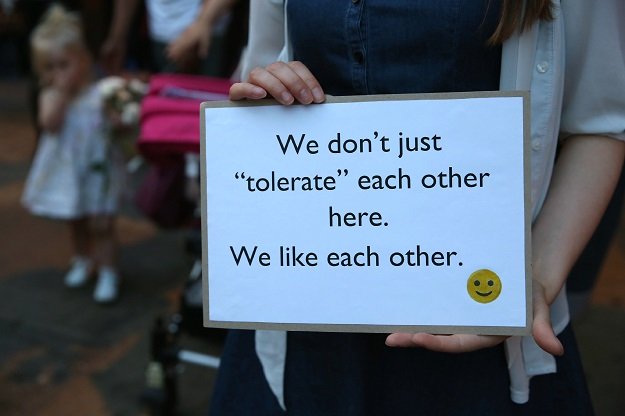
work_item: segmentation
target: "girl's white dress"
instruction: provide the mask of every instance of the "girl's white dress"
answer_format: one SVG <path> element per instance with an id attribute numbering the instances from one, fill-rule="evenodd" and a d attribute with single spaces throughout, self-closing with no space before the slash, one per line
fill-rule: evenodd
<path id="1" fill-rule="evenodd" d="M 62 128 L 56 133 L 43 132 L 25 186 L 22 202 L 33 214 L 60 219 L 76 219 L 87 215 L 106 214 L 113 214 L 117 211 L 121 195 L 124 172 L 123 160 L 119 152 L 107 139 L 107 126 L 102 107 L 102 102 L 97 86 L 92 84 L 70 103 L 65 116 Z"/>

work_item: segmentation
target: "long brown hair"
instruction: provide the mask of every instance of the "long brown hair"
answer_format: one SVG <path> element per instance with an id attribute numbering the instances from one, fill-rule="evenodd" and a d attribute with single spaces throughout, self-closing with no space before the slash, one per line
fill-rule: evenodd
<path id="1" fill-rule="evenodd" d="M 503 0 L 500 21 L 495 31 L 489 40 L 492 43 L 497 44 L 501 43 L 509 37 L 518 29 L 525 30 L 531 27 L 533 23 L 539 20 L 550 20 L 553 18 L 552 11 L 552 4 L 551 0 Z"/>

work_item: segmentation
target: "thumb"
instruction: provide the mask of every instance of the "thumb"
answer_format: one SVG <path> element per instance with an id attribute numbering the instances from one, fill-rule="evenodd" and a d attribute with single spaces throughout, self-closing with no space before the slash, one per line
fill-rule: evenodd
<path id="1" fill-rule="evenodd" d="M 532 334 L 537 344 L 544 350 L 553 355 L 561 355 L 565 352 L 561 343 L 554 333 L 551 323 L 550 314 L 550 309 L 547 303 L 543 285 L 534 280 L 533 285 L 533 308 L 534 318 L 532 326 Z"/>

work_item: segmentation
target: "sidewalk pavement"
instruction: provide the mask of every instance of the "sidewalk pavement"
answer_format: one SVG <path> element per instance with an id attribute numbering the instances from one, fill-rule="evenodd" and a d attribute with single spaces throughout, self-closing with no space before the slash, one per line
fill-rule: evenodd
<path id="1" fill-rule="evenodd" d="M 145 412 L 140 397 L 146 390 L 146 370 L 150 357 L 150 331 L 157 316 L 168 316 L 177 310 L 179 295 L 191 267 L 191 260 L 184 250 L 185 231 L 161 231 L 128 207 L 117 221 L 121 246 L 119 263 L 123 278 L 121 298 L 111 306 L 98 305 L 92 300 L 93 282 L 84 288 L 71 290 L 64 287 L 63 279 L 71 254 L 68 229 L 64 224 L 33 217 L 19 205 L 19 200 L 35 142 L 26 103 L 26 82 L 0 83 L 0 268 L 0 416 L 21 415 L 139 415 Z M 177 415 L 206 415 L 216 370 L 187 365 L 177 378 L 180 395 Z M 207 339 L 183 335 L 179 345 L 185 349 L 219 355 L 223 338 Z"/>

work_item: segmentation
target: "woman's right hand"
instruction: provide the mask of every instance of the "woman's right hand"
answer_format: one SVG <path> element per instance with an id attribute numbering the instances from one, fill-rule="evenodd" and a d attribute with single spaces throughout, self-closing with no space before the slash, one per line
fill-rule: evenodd
<path id="1" fill-rule="evenodd" d="M 250 72 L 247 82 L 236 83 L 231 86 L 229 94 L 231 100 L 252 99 L 256 100 L 271 96 L 284 105 L 291 105 L 297 100 L 300 104 L 322 103 L 325 99 L 325 95 L 319 83 L 306 66 L 297 60 L 289 62 L 275 62 L 264 68 L 259 67 L 255 68 Z"/>

